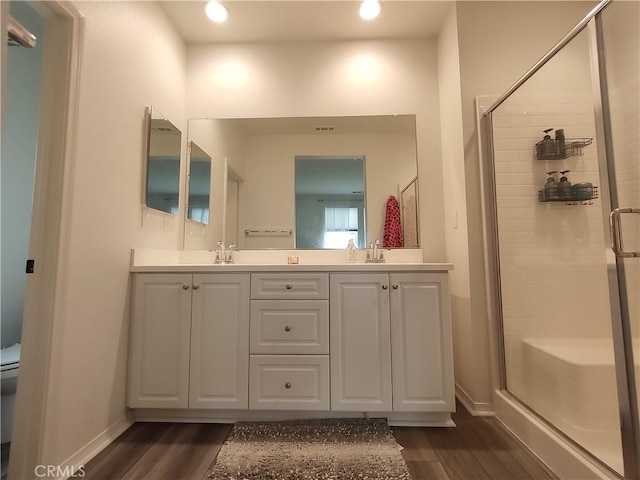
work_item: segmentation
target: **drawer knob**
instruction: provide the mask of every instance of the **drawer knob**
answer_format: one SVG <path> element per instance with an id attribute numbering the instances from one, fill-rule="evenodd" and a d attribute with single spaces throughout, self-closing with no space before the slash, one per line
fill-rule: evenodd
<path id="1" fill-rule="evenodd" d="M 190 288 L 188 284 L 183 284 L 182 287 L 183 290 L 188 290 Z"/>
<path id="2" fill-rule="evenodd" d="M 199 284 L 195 284 L 191 287 L 195 290 L 199 289 Z"/>
<path id="3" fill-rule="evenodd" d="M 291 285 L 293 284 L 287 284 L 285 288 L 288 290 L 291 290 L 293 286 Z"/>
<path id="4" fill-rule="evenodd" d="M 288 325 L 286 326 L 285 326 L 284 330 L 287 332 L 291 331 L 291 327 Z"/>
<path id="5" fill-rule="evenodd" d="M 385 290 L 387 290 L 388 289 L 388 285 L 384 284 L 383 286 L 382 284 L 382 289 Z"/>
<path id="6" fill-rule="evenodd" d="M 292 385 L 290 384 L 292 383 L 289 382 L 285 383 L 285 387 L 286 389 L 290 389 Z"/>
<path id="7" fill-rule="evenodd" d="M 399 288 L 398 284 L 395 284 L 391 287 L 395 290 L 397 290 Z"/>

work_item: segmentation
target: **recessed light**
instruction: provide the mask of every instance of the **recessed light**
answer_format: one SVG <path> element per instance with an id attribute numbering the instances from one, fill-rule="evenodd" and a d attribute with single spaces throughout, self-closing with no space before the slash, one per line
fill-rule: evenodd
<path id="1" fill-rule="evenodd" d="M 223 23 L 228 19 L 229 13 L 228 9 L 224 5 L 217 1 L 209 1 L 204 6 L 207 17 L 212 21 L 216 23 Z"/>
<path id="2" fill-rule="evenodd" d="M 377 17 L 380 13 L 381 9 L 381 5 L 379 0 L 363 0 L 360 7 L 359 11 L 360 17 L 366 20 L 371 20 Z"/>

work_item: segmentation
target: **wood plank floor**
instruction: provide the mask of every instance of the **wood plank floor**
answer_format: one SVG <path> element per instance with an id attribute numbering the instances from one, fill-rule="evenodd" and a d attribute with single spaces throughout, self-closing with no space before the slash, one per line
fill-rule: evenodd
<path id="1" fill-rule="evenodd" d="M 556 479 L 520 443 L 505 432 L 493 417 L 473 417 L 458 403 L 458 410 L 453 416 L 457 428 L 431 428 L 391 427 L 397 442 L 403 446 L 402 453 L 414 480 L 541 480 Z M 136 423 L 86 465 L 84 479 L 93 480 L 204 480 L 233 425 L 216 424 L 149 423 Z"/>

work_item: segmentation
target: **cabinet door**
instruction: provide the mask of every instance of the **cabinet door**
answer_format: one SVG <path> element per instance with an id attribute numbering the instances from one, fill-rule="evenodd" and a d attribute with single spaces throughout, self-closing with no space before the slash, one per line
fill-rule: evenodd
<path id="1" fill-rule="evenodd" d="M 249 332 L 250 274 L 223 274 L 194 274 L 193 279 L 193 295 L 191 341 L 191 363 L 189 397 L 189 408 L 248 409 Z"/>
<path id="2" fill-rule="evenodd" d="M 454 394 L 451 330 L 446 274 L 430 273 L 390 274 L 391 292 L 391 333 L 393 357 L 392 367 L 393 381 L 393 411 L 454 411 Z"/>
<path id="3" fill-rule="evenodd" d="M 191 295 L 191 274 L 135 274 L 131 327 L 128 404 L 130 408 L 187 408 L 188 401 Z"/>
<path id="4" fill-rule="evenodd" d="M 338 411 L 390 411 L 392 407 L 391 384 L 391 361 L 388 274 L 331 274 L 330 290 L 330 351 L 331 373 L 331 409 Z"/>

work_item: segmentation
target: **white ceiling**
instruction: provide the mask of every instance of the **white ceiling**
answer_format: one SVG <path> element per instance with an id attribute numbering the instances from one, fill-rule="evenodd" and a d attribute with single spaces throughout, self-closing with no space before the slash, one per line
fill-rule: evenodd
<path id="1" fill-rule="evenodd" d="M 204 0 L 183 0 L 179 1 L 159 1 L 171 21 L 187 43 L 223 42 L 227 43 L 246 42 L 276 42 L 340 40 L 436 37 L 452 1 L 430 1 L 383 0 L 382 12 L 378 18 L 370 21 L 363 20 L 357 15 L 360 2 L 348 0 L 318 1 L 313 0 L 283 1 L 261 0 L 222 0 L 230 12 L 229 20 L 223 24 L 212 23 L 204 14 Z"/>

